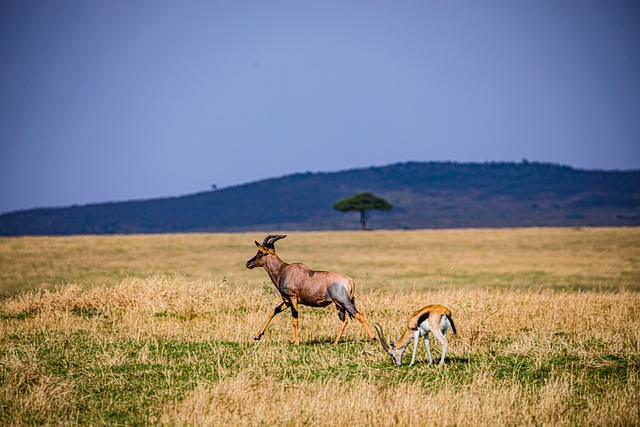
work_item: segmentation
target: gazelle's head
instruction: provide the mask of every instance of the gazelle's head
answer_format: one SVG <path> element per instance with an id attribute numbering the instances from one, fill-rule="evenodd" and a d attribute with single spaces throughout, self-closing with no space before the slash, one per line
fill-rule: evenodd
<path id="1" fill-rule="evenodd" d="M 402 356 L 407 346 L 401 348 L 397 348 L 392 340 L 388 342 L 383 332 L 382 328 L 379 324 L 375 324 L 374 326 L 376 330 L 381 344 L 383 348 L 391 358 L 393 363 L 397 366 L 401 366 L 402 360 Z"/>
<path id="2" fill-rule="evenodd" d="M 286 237 L 286 235 L 268 235 L 261 244 L 256 241 L 255 243 L 258 249 L 257 254 L 252 258 L 246 262 L 246 268 L 252 269 L 256 267 L 260 267 L 264 266 L 266 261 L 266 257 L 270 255 L 275 255 L 275 248 L 274 243 L 278 240 Z"/>

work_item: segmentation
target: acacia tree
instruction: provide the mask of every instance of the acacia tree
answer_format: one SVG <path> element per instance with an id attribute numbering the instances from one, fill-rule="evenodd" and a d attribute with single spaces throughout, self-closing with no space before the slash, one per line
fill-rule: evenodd
<path id="1" fill-rule="evenodd" d="M 369 211 L 374 210 L 389 211 L 394 207 L 386 199 L 376 196 L 370 192 L 363 192 L 340 200 L 334 203 L 333 208 L 338 211 L 345 212 L 358 211 L 360 214 L 360 222 L 362 230 L 366 230 L 366 224 L 369 217 Z"/>

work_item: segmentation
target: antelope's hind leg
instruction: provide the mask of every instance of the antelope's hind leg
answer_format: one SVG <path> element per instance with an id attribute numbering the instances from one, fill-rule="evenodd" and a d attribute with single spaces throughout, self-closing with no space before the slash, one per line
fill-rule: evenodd
<path id="1" fill-rule="evenodd" d="M 333 343 L 333 345 L 337 345 L 339 341 L 348 322 L 348 318 L 346 315 L 346 310 L 342 307 L 336 304 L 336 308 L 339 310 L 338 315 L 341 322 L 337 336 Z"/>
<path id="2" fill-rule="evenodd" d="M 376 339 L 373 334 L 368 325 L 364 316 L 361 312 L 357 312 L 352 316 L 354 317 L 361 322 L 361 323 L 368 335 L 371 343 L 375 343 Z"/>
<path id="3" fill-rule="evenodd" d="M 447 330 L 449 326 L 446 321 L 446 315 L 439 318 L 429 318 L 429 323 L 432 332 L 435 338 L 441 343 L 442 347 L 441 357 L 439 362 L 439 366 L 444 365 L 445 359 L 448 343 L 446 336 Z"/>
<path id="4" fill-rule="evenodd" d="M 260 340 L 264 333 L 268 325 L 275 315 L 276 315 L 285 310 L 290 307 L 289 306 L 288 302 L 282 302 L 282 303 L 275 307 L 270 313 L 268 318 L 258 333 L 254 338 L 254 340 Z"/>
<path id="5" fill-rule="evenodd" d="M 446 329 L 443 334 L 439 329 L 436 329 L 432 331 L 433 335 L 441 342 L 442 348 L 441 358 L 439 362 L 440 366 L 444 365 L 446 352 L 447 350 L 448 342 L 446 338 Z"/>
<path id="6" fill-rule="evenodd" d="M 427 352 L 429 365 L 433 363 L 431 352 L 430 349 L 430 346 L 429 333 L 427 332 L 424 337 L 424 342 Z"/>
<path id="7" fill-rule="evenodd" d="M 376 340 L 366 321 L 364 315 L 356 309 L 354 301 L 350 297 L 343 286 L 335 284 L 328 288 L 328 293 L 329 295 L 336 305 L 347 311 L 350 316 L 359 320 L 369 337 L 373 344 Z M 341 329 L 345 329 L 343 325 Z"/>

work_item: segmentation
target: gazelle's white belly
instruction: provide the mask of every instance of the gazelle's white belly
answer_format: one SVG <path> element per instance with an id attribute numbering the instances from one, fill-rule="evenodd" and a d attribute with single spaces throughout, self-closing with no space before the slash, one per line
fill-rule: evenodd
<path id="1" fill-rule="evenodd" d="M 428 319 L 427 319 L 417 326 L 421 337 L 432 331 L 432 329 Z M 451 325 L 447 317 L 443 315 L 440 320 L 439 328 L 440 332 L 448 329 L 452 326 Z"/>

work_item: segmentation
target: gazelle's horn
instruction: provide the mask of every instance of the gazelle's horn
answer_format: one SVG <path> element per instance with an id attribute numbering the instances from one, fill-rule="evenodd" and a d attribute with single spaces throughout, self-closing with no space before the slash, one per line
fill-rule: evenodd
<path id="1" fill-rule="evenodd" d="M 382 329 L 380 325 L 376 323 L 374 326 L 378 335 L 379 339 L 380 342 L 384 350 L 388 352 L 390 348 Z"/>
<path id="2" fill-rule="evenodd" d="M 264 240 L 262 245 L 265 247 L 269 248 L 274 249 L 274 243 L 278 240 L 282 239 L 286 237 L 286 235 L 268 235 Z"/>

